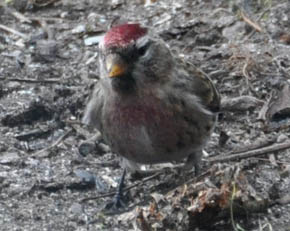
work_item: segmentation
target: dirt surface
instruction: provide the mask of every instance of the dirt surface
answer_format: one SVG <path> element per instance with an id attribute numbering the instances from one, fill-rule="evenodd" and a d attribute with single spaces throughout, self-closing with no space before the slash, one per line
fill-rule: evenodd
<path id="1" fill-rule="evenodd" d="M 127 1 L 123 0 L 95 1 L 69 1 L 65 0 L 39 1 L 12 0 L 0 6 L 0 223 L 0 230 L 206 230 L 290 230 L 290 147 L 289 143 L 290 127 L 290 4 L 288 0 L 227 1 L 182 0 L 174 1 Z M 166 42 L 176 54 L 184 57 L 210 75 L 220 92 L 223 100 L 223 109 L 219 117 L 219 122 L 206 149 L 208 156 L 204 157 L 203 166 L 204 174 L 196 180 L 191 172 L 181 174 L 171 169 L 143 179 L 135 176 L 126 179 L 126 196 L 126 210 L 115 213 L 107 209 L 106 205 L 112 198 L 122 171 L 117 158 L 102 141 L 101 137 L 91 138 L 96 132 L 89 131 L 79 123 L 86 101 L 94 82 L 98 81 L 97 44 L 103 34 L 112 24 L 124 21 L 137 22 L 153 28 Z"/>

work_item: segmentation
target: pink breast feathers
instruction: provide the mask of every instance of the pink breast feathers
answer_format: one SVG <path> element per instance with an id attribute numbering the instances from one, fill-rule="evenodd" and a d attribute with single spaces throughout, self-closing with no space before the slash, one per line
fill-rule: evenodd
<path id="1" fill-rule="evenodd" d="M 121 124 L 129 126 L 136 126 L 140 125 L 149 126 L 153 123 L 160 123 L 162 119 L 164 123 L 166 119 L 164 113 L 163 114 L 160 110 L 156 110 L 154 107 L 150 107 L 143 105 L 137 105 L 131 106 L 133 105 L 129 106 L 124 106 L 119 108 L 116 116 L 119 118 L 115 118 L 120 121 Z"/>

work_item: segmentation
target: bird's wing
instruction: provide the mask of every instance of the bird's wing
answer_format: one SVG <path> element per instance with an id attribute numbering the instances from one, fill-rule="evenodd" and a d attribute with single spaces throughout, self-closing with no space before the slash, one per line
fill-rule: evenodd
<path id="1" fill-rule="evenodd" d="M 84 117 L 83 115 L 82 121 L 83 123 L 95 128 L 96 128 L 99 130 L 101 129 L 101 125 L 100 121 L 102 110 L 102 109 L 104 102 L 104 98 L 103 91 L 100 85 L 100 82 L 98 82 L 95 87 L 90 97 L 87 105 L 84 112 Z"/>
<path id="2" fill-rule="evenodd" d="M 218 112 L 220 109 L 220 96 L 217 90 L 209 76 L 205 73 L 190 63 L 184 61 L 184 65 L 186 65 L 186 69 L 188 72 L 192 81 L 191 82 L 191 86 L 190 86 L 194 93 L 196 95 L 200 98 L 203 105 L 208 109 L 213 112 Z"/>

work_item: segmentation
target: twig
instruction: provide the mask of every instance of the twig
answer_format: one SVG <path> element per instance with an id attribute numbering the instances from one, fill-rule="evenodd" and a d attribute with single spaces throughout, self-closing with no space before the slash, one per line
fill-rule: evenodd
<path id="1" fill-rule="evenodd" d="M 246 78 L 246 82 L 248 86 L 249 84 L 249 79 L 250 77 L 247 70 L 249 62 L 249 56 L 248 58 L 247 56 L 246 61 L 242 69 L 242 72 L 244 76 Z"/>
<path id="2" fill-rule="evenodd" d="M 44 152 L 49 150 L 61 143 L 62 141 L 68 137 L 73 130 L 74 129 L 71 129 L 69 130 L 58 139 L 51 145 L 50 146 L 45 148 L 41 150 L 36 152 L 33 154 L 31 155 L 34 157 L 38 156 L 39 158 L 40 154 L 42 154 Z"/>
<path id="3" fill-rule="evenodd" d="M 269 158 L 265 159 L 267 158 L 252 157 L 254 158 L 251 159 L 259 161 L 270 162 Z M 285 165 L 290 164 L 284 161 L 277 161 L 276 159 L 276 163 L 281 165 Z"/>
<path id="4" fill-rule="evenodd" d="M 17 19 L 21 22 L 32 23 L 32 21 L 28 18 L 19 12 L 17 11 L 12 10 L 9 8 L 5 6 L 4 5 L 5 11 L 6 11 Z"/>
<path id="5" fill-rule="evenodd" d="M 233 12 L 224 8 L 220 8 L 222 7 L 215 9 L 210 15 L 210 17 L 216 16 L 216 14 L 220 13 L 218 12 L 223 12 L 229 14 L 229 15 L 233 15 Z"/>
<path id="6" fill-rule="evenodd" d="M 239 111 L 244 111 L 252 109 L 250 108 L 255 108 L 260 106 L 264 104 L 264 101 L 261 100 L 249 95 L 244 95 L 240 96 L 231 98 L 223 98 L 221 101 L 221 111 L 232 111 L 230 112 Z"/>
<path id="7" fill-rule="evenodd" d="M 22 78 L 24 79 L 17 78 L 3 79 L 0 78 L 0 82 L 2 79 L 3 81 L 18 82 L 34 83 L 43 83 L 56 84 L 54 83 L 62 84 L 58 79 L 42 80 Z"/>
<path id="8" fill-rule="evenodd" d="M 234 150 L 227 154 L 229 155 L 234 154 L 238 154 L 250 151 L 251 150 L 256 150 L 261 148 L 268 147 L 273 144 L 277 141 L 277 137 L 273 137 L 275 138 L 264 139 L 260 139 L 253 143 L 249 145 L 246 145 L 241 147 L 237 150 Z"/>
<path id="9" fill-rule="evenodd" d="M 257 19 L 256 21 L 259 22 L 265 14 L 266 13 L 270 10 L 270 6 L 269 8 L 265 9 L 260 15 Z M 254 30 L 242 41 L 244 42 L 251 38 L 256 32 L 256 30 Z"/>
<path id="10" fill-rule="evenodd" d="M 210 158 L 207 160 L 211 163 L 221 162 L 225 162 L 235 160 L 243 159 L 251 157 L 263 155 L 274 152 L 285 150 L 290 148 L 290 140 L 287 141 L 283 143 L 277 143 L 267 147 L 259 148 L 261 149 L 252 150 L 237 154 L 225 155 L 227 156 Z"/>
<path id="11" fill-rule="evenodd" d="M 69 21 L 69 20 L 64 18 L 50 17 L 29 17 L 29 19 L 33 21 L 38 21 L 36 22 L 40 21 L 44 21 L 48 22 L 50 21 L 54 22 L 61 21 Z"/>
<path id="12" fill-rule="evenodd" d="M 1 29 L 8 32 L 16 35 L 24 39 L 27 39 L 28 37 L 28 36 L 20 32 L 8 27 L 4 25 L 0 24 L 0 29 Z"/>
<path id="13" fill-rule="evenodd" d="M 50 0 L 45 2 L 44 0 L 43 3 L 40 1 L 42 3 L 39 3 L 36 1 L 33 2 L 34 5 L 38 7 L 44 7 L 52 4 L 61 0 Z"/>
<path id="14" fill-rule="evenodd" d="M 243 76 L 244 76 L 246 80 L 247 90 L 250 89 L 252 93 L 253 93 L 257 92 L 253 89 L 253 87 L 250 83 L 249 81 L 250 77 L 249 73 L 247 69 L 248 69 L 249 63 L 251 58 L 248 55 L 246 58 L 246 61 L 242 69 Z"/>
<path id="15" fill-rule="evenodd" d="M 256 30 L 256 31 L 261 32 L 263 31 L 261 27 L 256 23 L 254 22 L 243 13 L 243 11 L 241 11 L 241 16 L 244 21 Z"/>
<path id="16" fill-rule="evenodd" d="M 266 114 L 269 108 L 270 104 L 272 101 L 272 99 L 274 95 L 274 91 L 273 89 L 270 93 L 269 99 L 265 102 L 263 106 L 259 112 L 258 117 L 257 119 L 261 121 L 267 121 L 267 117 Z"/>

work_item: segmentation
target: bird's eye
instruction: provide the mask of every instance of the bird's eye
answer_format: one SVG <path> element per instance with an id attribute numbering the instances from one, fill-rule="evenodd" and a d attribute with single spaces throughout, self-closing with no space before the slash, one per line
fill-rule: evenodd
<path id="1" fill-rule="evenodd" d="M 144 56 L 145 55 L 147 50 L 148 50 L 148 48 L 150 45 L 150 43 L 148 42 L 137 48 L 138 50 L 139 57 L 140 56 Z"/>

